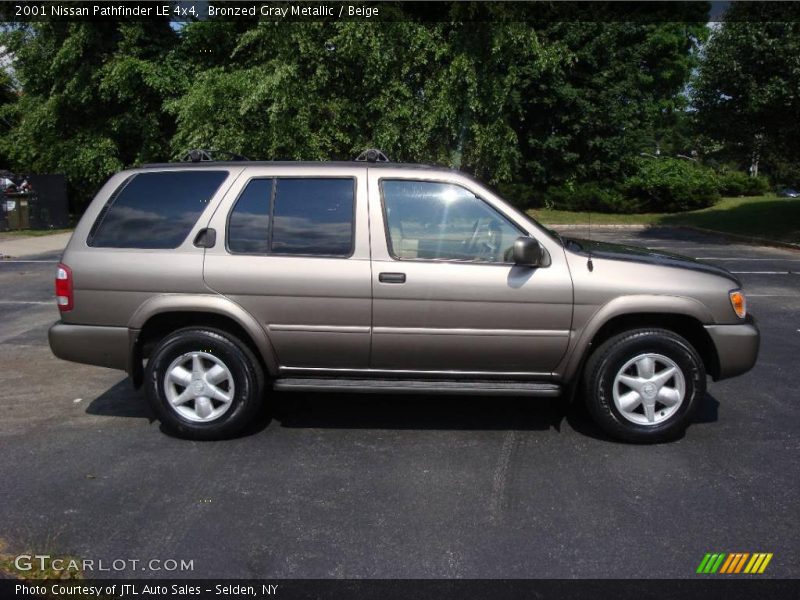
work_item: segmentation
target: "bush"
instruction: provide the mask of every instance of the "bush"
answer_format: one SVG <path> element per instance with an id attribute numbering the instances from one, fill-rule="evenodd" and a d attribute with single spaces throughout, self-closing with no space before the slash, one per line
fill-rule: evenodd
<path id="1" fill-rule="evenodd" d="M 763 176 L 751 177 L 745 173 L 738 171 L 728 171 L 718 175 L 719 187 L 720 193 L 725 196 L 756 196 L 765 194 L 769 188 L 769 179 Z"/>
<path id="2" fill-rule="evenodd" d="M 757 196 L 766 194 L 770 188 L 770 183 L 769 178 L 762 176 L 755 177 L 748 177 L 748 181 L 743 195 L 750 196 Z"/>
<path id="3" fill-rule="evenodd" d="M 519 209 L 540 208 L 544 205 L 544 196 L 532 185 L 525 183 L 520 183 L 516 182 L 510 183 L 505 182 L 498 184 L 497 189 L 499 195 Z"/>
<path id="4" fill-rule="evenodd" d="M 623 182 L 623 189 L 626 197 L 639 199 L 642 212 L 676 212 L 700 209 L 713 205 L 720 197 L 718 179 L 713 170 L 688 160 L 668 158 L 644 159 L 636 161 L 637 172 Z"/>
<path id="5" fill-rule="evenodd" d="M 627 198 L 611 184 L 587 183 L 567 184 L 549 189 L 545 196 L 545 204 L 548 208 L 571 211 L 592 211 L 608 213 L 622 213 L 637 212 L 641 210 L 640 202 L 636 199 Z"/>

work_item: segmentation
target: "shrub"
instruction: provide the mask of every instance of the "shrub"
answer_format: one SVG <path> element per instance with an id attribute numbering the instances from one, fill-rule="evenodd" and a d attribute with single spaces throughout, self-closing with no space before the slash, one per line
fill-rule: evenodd
<path id="1" fill-rule="evenodd" d="M 540 208 L 544 205 L 544 195 L 537 190 L 534 186 L 526 183 L 513 182 L 513 183 L 504 182 L 497 185 L 497 190 L 499 195 L 519 209 Z"/>
<path id="2" fill-rule="evenodd" d="M 769 188 L 769 179 L 763 176 L 751 177 L 745 173 L 738 171 L 730 171 L 718 174 L 719 190 L 722 195 L 729 196 L 752 196 L 763 195 Z"/>
<path id="3" fill-rule="evenodd" d="M 611 184 L 587 183 L 567 184 L 550 188 L 545 195 L 545 203 L 547 207 L 559 210 L 578 211 L 593 211 L 609 213 L 620 213 L 639 212 L 641 208 L 639 199 L 626 197 Z"/>
<path id="4" fill-rule="evenodd" d="M 747 183 L 748 175 L 742 172 L 736 171 L 726 171 L 728 172 L 723 172 L 718 175 L 719 186 L 719 190 L 722 195 L 729 196 L 739 196 L 744 195 Z"/>
<path id="5" fill-rule="evenodd" d="M 644 159 L 636 161 L 637 172 L 623 182 L 624 195 L 640 200 L 642 212 L 676 212 L 700 209 L 713 205 L 720 197 L 718 180 L 713 170 L 688 160 L 668 158 Z"/>
<path id="6" fill-rule="evenodd" d="M 769 178 L 762 176 L 755 177 L 748 177 L 747 183 L 744 191 L 744 195 L 749 196 L 756 196 L 765 194 L 770 188 L 770 183 Z"/>

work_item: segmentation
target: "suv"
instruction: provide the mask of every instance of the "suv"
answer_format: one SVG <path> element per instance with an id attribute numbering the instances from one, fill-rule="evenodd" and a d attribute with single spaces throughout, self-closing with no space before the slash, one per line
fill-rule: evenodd
<path id="1" fill-rule="evenodd" d="M 583 396 L 594 419 L 611 436 L 641 443 L 679 437 L 705 392 L 707 374 L 717 380 L 745 373 L 756 363 L 760 337 L 736 276 L 721 268 L 674 255 L 630 247 L 563 238 L 512 207 L 485 186 L 463 173 L 437 167 L 376 162 L 200 162 L 151 165 L 118 173 L 103 186 L 77 226 L 56 273 L 56 296 L 62 319 L 48 331 L 53 354 L 67 360 L 126 370 L 136 387 L 143 385 L 152 408 L 169 431 L 198 440 L 234 436 L 252 420 L 269 390 L 571 397 L 576 390 Z"/>

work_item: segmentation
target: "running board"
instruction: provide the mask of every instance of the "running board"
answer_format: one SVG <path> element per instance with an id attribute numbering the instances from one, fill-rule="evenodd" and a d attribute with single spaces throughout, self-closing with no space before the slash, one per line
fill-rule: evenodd
<path id="1" fill-rule="evenodd" d="M 562 387 L 558 384 L 542 382 L 483 380 L 469 380 L 465 381 L 453 380 L 393 379 L 313 378 L 303 378 L 285 377 L 274 380 L 273 389 L 280 391 L 346 392 L 355 393 L 411 393 L 474 395 L 521 396 L 542 397 L 556 397 L 561 395 Z"/>

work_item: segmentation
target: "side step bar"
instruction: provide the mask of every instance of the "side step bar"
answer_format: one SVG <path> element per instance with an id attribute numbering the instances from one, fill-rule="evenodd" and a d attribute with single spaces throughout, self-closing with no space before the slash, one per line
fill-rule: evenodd
<path id="1" fill-rule="evenodd" d="M 281 391 L 347 392 L 352 393 L 412 393 L 474 395 L 553 397 L 561 395 L 562 387 L 557 384 L 546 382 L 481 380 L 460 381 L 456 380 L 387 379 L 320 378 L 322 377 L 306 378 L 285 377 L 274 380 L 273 389 Z"/>

